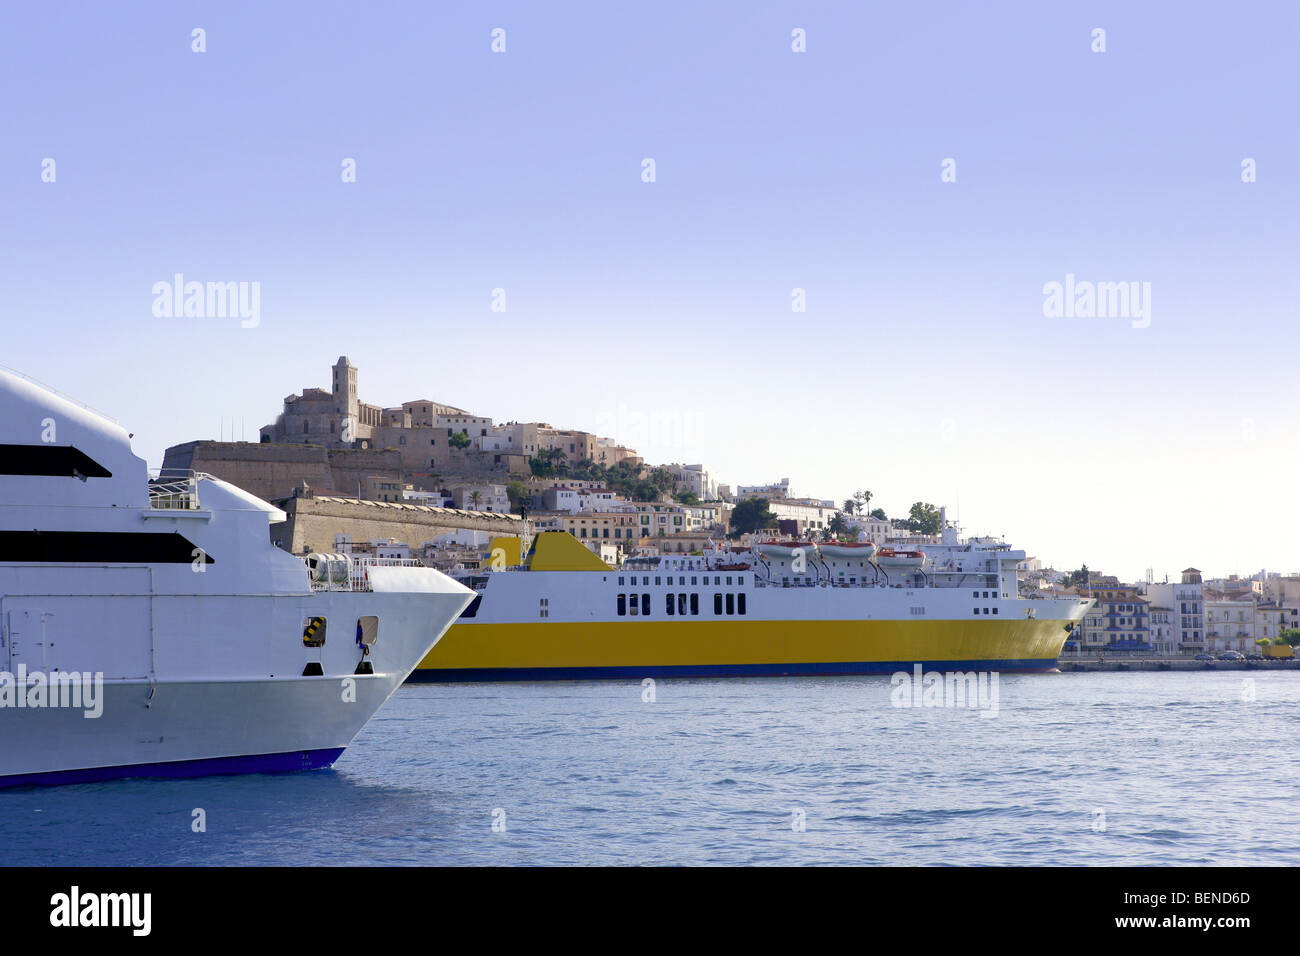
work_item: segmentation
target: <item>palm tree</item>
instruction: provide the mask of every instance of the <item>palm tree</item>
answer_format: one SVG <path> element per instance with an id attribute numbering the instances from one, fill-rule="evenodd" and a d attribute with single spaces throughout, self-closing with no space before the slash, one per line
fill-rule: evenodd
<path id="1" fill-rule="evenodd" d="M 470 501 L 473 506 L 473 510 L 478 510 L 482 496 L 480 492 L 474 489 L 468 496 Z"/>
<path id="2" fill-rule="evenodd" d="M 860 504 L 858 501 L 853 498 L 844 499 L 842 510 L 851 515 L 856 514 Z"/>

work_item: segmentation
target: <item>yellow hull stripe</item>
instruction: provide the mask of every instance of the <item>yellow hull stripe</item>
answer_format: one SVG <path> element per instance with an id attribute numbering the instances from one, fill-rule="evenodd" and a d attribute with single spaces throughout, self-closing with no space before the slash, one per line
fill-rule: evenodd
<path id="1" fill-rule="evenodd" d="M 761 665 L 912 661 L 1056 660 L 1067 635 L 1063 621 L 791 621 L 721 620 L 713 621 L 672 621 L 489 623 L 461 622 L 453 626 L 419 665 L 421 670 L 727 665 Z"/>

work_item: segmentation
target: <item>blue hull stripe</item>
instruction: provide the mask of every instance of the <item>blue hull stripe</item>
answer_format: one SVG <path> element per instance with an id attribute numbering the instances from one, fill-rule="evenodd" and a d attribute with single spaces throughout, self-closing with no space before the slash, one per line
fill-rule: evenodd
<path id="1" fill-rule="evenodd" d="M 467 682 L 624 679 L 691 677 L 706 678 L 761 676 L 822 676 L 891 674 L 901 670 L 911 673 L 916 661 L 896 662 L 839 662 L 760 664 L 662 665 L 595 667 L 416 669 L 407 680 L 411 682 Z M 1057 658 L 1048 659 L 935 661 L 920 661 L 924 671 L 960 671 L 1043 672 L 1057 670 Z"/>
<path id="2" fill-rule="evenodd" d="M 179 761 L 0 776 L 0 787 L 86 783 L 130 777 L 187 778 L 218 774 L 277 773 L 322 769 L 331 766 L 341 754 L 344 748 L 334 748 L 308 751 L 224 757 Z"/>

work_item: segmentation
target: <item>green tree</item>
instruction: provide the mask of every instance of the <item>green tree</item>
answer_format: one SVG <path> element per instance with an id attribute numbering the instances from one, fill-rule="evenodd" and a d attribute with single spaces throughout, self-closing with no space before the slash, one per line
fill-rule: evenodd
<path id="1" fill-rule="evenodd" d="M 939 510 L 930 503 L 917 501 L 911 506 L 906 524 L 908 529 L 917 533 L 931 535 L 938 534 L 941 529 L 941 518 Z"/>
<path id="2" fill-rule="evenodd" d="M 857 529 L 856 526 L 850 524 L 843 514 L 835 513 L 827 524 L 827 531 L 839 538 L 846 538 L 851 534 L 855 534 Z"/>
<path id="3" fill-rule="evenodd" d="M 535 477 L 568 477 L 567 456 L 562 449 L 554 448 L 549 448 L 541 451 L 538 455 L 529 458 L 530 470 Z"/>
<path id="4" fill-rule="evenodd" d="M 676 479 L 668 468 L 663 466 L 659 466 L 650 470 L 645 479 L 662 495 L 671 493 L 676 484 Z"/>
<path id="5" fill-rule="evenodd" d="M 876 508 L 870 512 L 870 517 L 880 521 L 887 521 L 888 519 L 886 513 L 883 508 Z"/>
<path id="6" fill-rule="evenodd" d="M 531 497 L 527 488 L 521 481 L 509 481 L 506 485 L 506 491 L 512 513 L 523 514 L 527 502 Z"/>
<path id="7" fill-rule="evenodd" d="M 1086 564 L 1083 564 L 1080 569 L 1069 573 L 1062 582 L 1065 587 L 1074 587 L 1087 586 L 1090 572 Z"/>
<path id="8" fill-rule="evenodd" d="M 856 514 L 861 503 L 854 498 L 848 498 L 844 500 L 842 510 L 846 513 L 851 515 Z"/>
<path id="9" fill-rule="evenodd" d="M 687 491 L 674 495 L 674 499 L 678 502 L 684 505 L 695 505 L 700 503 L 698 496 L 694 491 Z"/>
<path id="10" fill-rule="evenodd" d="M 479 510 L 479 505 L 481 501 L 482 497 L 481 493 L 476 490 L 472 490 L 468 496 L 470 502 L 472 506 L 472 510 Z"/>
<path id="11" fill-rule="evenodd" d="M 1288 644 L 1294 647 L 1300 645 L 1300 629 L 1285 629 L 1280 632 L 1280 637 Z"/>
<path id="12" fill-rule="evenodd" d="M 462 431 L 453 433 L 448 440 L 451 447 L 459 449 L 467 448 L 471 443 L 470 439 L 467 433 Z"/>
<path id="13" fill-rule="evenodd" d="M 729 537 L 737 538 L 746 533 L 751 533 L 764 529 L 776 528 L 779 524 L 776 516 L 770 511 L 768 499 L 759 497 L 745 500 L 737 504 L 731 513 Z"/>

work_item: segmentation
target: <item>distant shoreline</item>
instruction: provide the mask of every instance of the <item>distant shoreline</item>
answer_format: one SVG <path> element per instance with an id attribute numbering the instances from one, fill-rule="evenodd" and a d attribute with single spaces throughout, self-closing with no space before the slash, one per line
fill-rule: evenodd
<path id="1" fill-rule="evenodd" d="M 1184 658 L 1135 658 L 1131 659 L 1109 658 L 1100 661 L 1096 658 L 1072 658 L 1062 658 L 1057 662 L 1061 673 L 1080 672 L 1131 671 L 1151 672 L 1156 671 L 1255 671 L 1300 670 L 1300 658 L 1282 659 L 1271 661 L 1201 661 Z"/>

